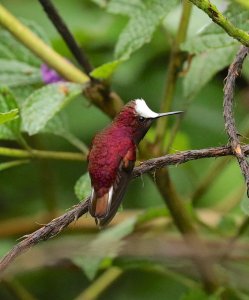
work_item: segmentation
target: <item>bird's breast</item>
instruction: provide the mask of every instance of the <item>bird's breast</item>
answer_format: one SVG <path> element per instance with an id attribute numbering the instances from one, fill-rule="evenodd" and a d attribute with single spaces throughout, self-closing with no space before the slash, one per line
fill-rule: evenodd
<path id="1" fill-rule="evenodd" d="M 116 175 L 121 161 L 125 156 L 128 151 L 135 152 L 135 145 L 129 137 L 125 136 L 118 132 L 109 132 L 105 133 L 99 134 L 94 138 L 92 145 L 88 158 L 89 160 L 88 168 L 91 179 L 92 185 L 96 192 L 104 193 L 112 185 L 115 180 Z"/>

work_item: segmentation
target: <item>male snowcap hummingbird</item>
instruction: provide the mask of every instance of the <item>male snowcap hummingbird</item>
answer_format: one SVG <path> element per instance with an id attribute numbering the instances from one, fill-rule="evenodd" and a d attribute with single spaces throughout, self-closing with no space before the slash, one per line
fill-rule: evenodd
<path id="1" fill-rule="evenodd" d="M 88 157 L 88 169 L 91 179 L 92 191 L 89 203 L 89 212 L 95 219 L 97 224 L 102 227 L 106 225 L 112 220 L 118 209 L 123 197 L 134 167 L 136 159 L 136 148 L 149 129 L 153 121 L 160 117 L 181 113 L 182 111 L 169 112 L 165 113 L 155 113 L 148 107 L 143 99 L 137 99 L 127 103 L 109 126 L 104 129 L 95 135 L 91 145 Z"/>

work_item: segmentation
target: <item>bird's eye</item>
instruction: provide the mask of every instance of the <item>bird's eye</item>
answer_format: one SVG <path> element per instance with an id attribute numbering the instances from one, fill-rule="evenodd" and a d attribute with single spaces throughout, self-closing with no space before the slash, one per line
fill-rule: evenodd
<path id="1" fill-rule="evenodd" d="M 141 116 L 139 116 L 139 121 L 142 122 L 146 119 L 145 118 Z"/>

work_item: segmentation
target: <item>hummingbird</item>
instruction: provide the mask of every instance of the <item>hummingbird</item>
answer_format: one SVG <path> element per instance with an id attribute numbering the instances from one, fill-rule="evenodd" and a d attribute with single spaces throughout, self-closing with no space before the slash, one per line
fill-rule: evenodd
<path id="1" fill-rule="evenodd" d="M 95 218 L 96 224 L 100 227 L 106 226 L 114 217 L 123 198 L 134 168 L 136 159 L 136 152 L 138 144 L 143 138 L 151 126 L 154 120 L 164 116 L 182 113 L 182 111 L 178 111 L 162 113 L 153 112 L 147 105 L 143 99 L 136 99 L 127 103 L 117 115 L 110 125 L 95 135 L 91 144 L 88 156 L 88 171 L 90 176 L 92 189 L 88 209 L 91 216 Z"/>

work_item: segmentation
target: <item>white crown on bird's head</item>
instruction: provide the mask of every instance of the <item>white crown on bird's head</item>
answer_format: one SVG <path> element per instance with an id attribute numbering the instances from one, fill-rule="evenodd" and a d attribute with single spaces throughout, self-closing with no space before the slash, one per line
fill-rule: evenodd
<path id="1" fill-rule="evenodd" d="M 146 102 L 142 99 L 136 99 L 134 100 L 135 106 L 135 111 L 137 115 L 147 119 L 153 119 L 158 118 L 164 116 L 176 114 L 183 113 L 183 111 L 175 111 L 171 112 L 159 113 L 154 112 L 147 106 Z"/>

